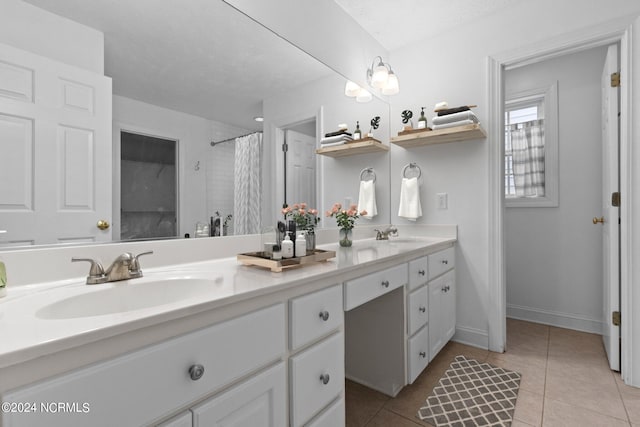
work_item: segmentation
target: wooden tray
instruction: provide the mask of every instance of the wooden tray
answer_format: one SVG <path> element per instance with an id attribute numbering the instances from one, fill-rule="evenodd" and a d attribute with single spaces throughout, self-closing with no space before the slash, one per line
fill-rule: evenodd
<path id="1" fill-rule="evenodd" d="M 262 256 L 263 252 L 252 252 L 237 255 L 237 260 L 246 265 L 251 265 L 268 268 L 273 272 L 281 272 L 286 269 L 301 267 L 319 262 L 323 262 L 336 256 L 335 251 L 331 251 L 316 249 L 313 254 L 302 257 L 297 257 L 279 260 L 274 260 Z"/>

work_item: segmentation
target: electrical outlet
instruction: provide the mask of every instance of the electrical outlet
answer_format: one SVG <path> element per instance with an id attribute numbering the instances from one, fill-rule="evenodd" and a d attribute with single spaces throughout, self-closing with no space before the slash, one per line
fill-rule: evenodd
<path id="1" fill-rule="evenodd" d="M 438 209 L 447 209 L 448 207 L 448 197 L 447 193 L 437 193 L 437 205 Z"/>

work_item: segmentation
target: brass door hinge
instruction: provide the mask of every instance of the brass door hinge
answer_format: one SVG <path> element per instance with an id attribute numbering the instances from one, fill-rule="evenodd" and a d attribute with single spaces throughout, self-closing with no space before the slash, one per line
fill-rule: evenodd
<path id="1" fill-rule="evenodd" d="M 611 74 L 611 87 L 619 87 L 620 85 L 620 73 L 618 72 L 616 72 Z"/>
<path id="2" fill-rule="evenodd" d="M 611 205 L 614 207 L 619 207 L 620 205 L 620 192 L 613 192 L 611 196 Z"/>
<path id="3" fill-rule="evenodd" d="M 614 326 L 620 326 L 621 324 L 621 315 L 620 311 L 616 311 L 612 312 L 612 322 Z"/>

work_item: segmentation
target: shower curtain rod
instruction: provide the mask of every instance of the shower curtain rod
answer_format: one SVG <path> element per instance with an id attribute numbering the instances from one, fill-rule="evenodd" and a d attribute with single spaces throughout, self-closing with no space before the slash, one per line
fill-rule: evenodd
<path id="1" fill-rule="evenodd" d="M 210 143 L 212 147 L 219 144 L 226 142 L 235 140 L 235 139 L 251 135 L 259 133 L 264 133 L 261 131 L 257 131 L 234 137 L 225 139 L 220 141 L 211 141 L 211 143 Z"/>

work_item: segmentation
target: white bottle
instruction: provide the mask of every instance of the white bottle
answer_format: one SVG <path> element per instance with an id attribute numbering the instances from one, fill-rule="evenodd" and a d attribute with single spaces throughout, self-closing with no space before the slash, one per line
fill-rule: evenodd
<path id="1" fill-rule="evenodd" d="M 296 239 L 295 242 L 295 257 L 301 257 L 306 256 L 306 239 L 304 233 L 300 233 Z"/>
<path id="2" fill-rule="evenodd" d="M 290 238 L 287 234 L 282 242 L 281 248 L 282 256 L 283 259 L 290 258 L 294 257 L 293 243 Z"/>

